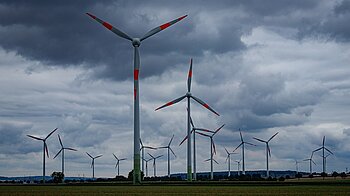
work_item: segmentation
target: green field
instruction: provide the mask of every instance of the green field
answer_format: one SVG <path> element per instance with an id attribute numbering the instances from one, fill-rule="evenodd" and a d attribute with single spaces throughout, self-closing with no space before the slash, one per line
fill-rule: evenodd
<path id="1" fill-rule="evenodd" d="M 95 185 L 81 186 L 19 186 L 9 185 L 11 186 L 0 186 L 0 195 L 46 195 L 339 195 L 350 195 L 350 185 L 286 185 L 282 186 L 270 185 L 266 186 L 240 185 L 227 185 L 223 186 L 217 185 L 213 186 L 203 185 L 194 185 L 190 186 L 186 185 L 163 185 L 165 186 L 157 185 L 147 185 L 139 186 L 123 185 L 97 186 Z"/>

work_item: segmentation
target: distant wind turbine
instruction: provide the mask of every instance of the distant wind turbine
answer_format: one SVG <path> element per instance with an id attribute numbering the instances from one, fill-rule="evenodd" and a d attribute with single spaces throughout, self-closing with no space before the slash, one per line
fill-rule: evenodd
<path id="1" fill-rule="evenodd" d="M 121 161 L 126 160 L 126 158 L 119 159 L 113 152 L 113 155 L 117 161 L 116 164 L 115 168 L 116 167 L 117 168 L 118 176 L 119 176 L 120 160 Z"/>
<path id="2" fill-rule="evenodd" d="M 156 176 L 156 159 L 157 159 L 163 156 L 164 155 L 160 155 L 156 157 L 152 156 L 149 152 L 148 155 L 149 153 L 149 157 L 150 155 L 153 160 L 154 175 L 155 178 Z"/>
<path id="3" fill-rule="evenodd" d="M 57 128 L 55 129 L 48 134 L 45 138 L 40 138 L 35 136 L 29 135 L 27 135 L 27 136 L 37 140 L 43 141 L 43 183 L 45 183 L 45 150 L 46 152 L 47 157 L 49 157 L 48 146 L 47 148 L 46 140 L 59 128 Z"/>
<path id="4" fill-rule="evenodd" d="M 245 144 L 249 144 L 250 145 L 255 146 L 257 145 L 247 142 L 246 143 L 243 139 L 241 131 L 240 130 L 240 135 L 241 143 L 237 146 L 233 152 L 235 152 L 241 145 L 242 147 L 242 162 L 243 160 L 242 165 L 242 174 L 245 175 L 245 152 L 244 154 L 245 147 L 244 149 L 245 145 Z"/>
<path id="5" fill-rule="evenodd" d="M 205 134 L 200 132 L 196 132 L 196 133 L 206 137 L 209 137 L 211 142 L 210 147 L 211 145 L 211 158 L 206 160 L 207 161 L 211 160 L 211 180 L 215 179 L 213 177 L 213 161 L 215 161 L 218 165 L 218 163 L 213 157 L 213 153 L 217 154 L 216 153 L 216 150 L 213 138 L 217 133 L 218 131 L 222 129 L 222 127 L 224 127 L 225 124 L 223 124 L 223 125 L 217 129 L 217 130 L 212 133 L 212 135 Z"/>
<path id="6" fill-rule="evenodd" d="M 297 175 L 299 172 L 299 163 L 302 163 L 299 161 L 295 160 L 296 169 Z"/>
<path id="7" fill-rule="evenodd" d="M 145 166 L 146 171 L 145 176 L 148 177 L 148 162 L 152 160 L 152 158 L 151 158 L 147 160 L 145 159 L 143 159 L 145 162 L 146 163 Z"/>
<path id="8" fill-rule="evenodd" d="M 90 154 L 86 152 L 86 154 L 92 159 L 91 166 L 92 170 L 93 168 L 93 174 L 92 172 L 93 176 L 93 179 L 95 179 L 95 168 L 94 170 L 95 163 L 95 159 L 102 157 L 104 155 L 99 155 L 94 157 L 90 155 Z"/>
<path id="9" fill-rule="evenodd" d="M 332 153 L 328 148 L 325 147 L 325 137 L 324 135 L 322 143 L 322 147 L 319 148 L 313 151 L 314 153 L 320 150 L 322 150 L 323 167 L 323 173 L 326 173 L 326 165 L 325 161 L 326 163 L 325 156 L 325 150 L 329 152 L 329 153 L 333 155 L 333 151 Z"/>
<path id="10" fill-rule="evenodd" d="M 173 135 L 167 146 L 158 147 L 158 149 L 162 149 L 163 148 L 167 149 L 167 153 L 168 165 L 168 176 L 170 179 L 170 150 L 175 157 L 176 157 L 175 153 L 174 152 L 170 146 L 173 140 L 174 136 L 175 135 Z"/>
<path id="11" fill-rule="evenodd" d="M 242 160 L 237 161 L 236 159 L 235 161 L 237 164 L 237 168 L 238 166 L 237 170 L 237 174 L 240 175 L 240 168 L 241 162 Z"/>
<path id="12" fill-rule="evenodd" d="M 254 139 L 260 142 L 262 142 L 266 144 L 266 169 L 267 167 L 266 172 L 266 176 L 268 179 L 269 175 L 269 155 L 271 158 L 271 151 L 269 146 L 269 142 L 280 132 L 277 132 L 266 141 L 255 137 L 253 137 Z"/>
<path id="13" fill-rule="evenodd" d="M 159 107 L 156 110 L 156 111 L 165 107 L 170 106 L 179 102 L 185 98 L 187 98 L 187 148 L 187 179 L 188 181 L 192 181 L 192 165 L 191 161 L 192 157 L 191 150 L 191 134 L 190 115 L 191 117 L 190 110 L 190 100 L 191 98 L 215 114 L 219 116 L 219 114 L 213 110 L 210 106 L 200 99 L 196 97 L 191 94 L 191 90 L 192 70 L 192 65 L 193 61 L 191 58 L 190 63 L 190 67 L 188 75 L 187 86 L 187 93 L 184 95 Z"/>
<path id="14" fill-rule="evenodd" d="M 61 148 L 59 152 L 57 153 L 53 159 L 55 159 L 62 151 L 62 159 L 61 157 L 62 161 L 62 172 L 64 175 L 64 154 L 65 150 L 77 151 L 77 150 L 72 148 L 66 147 L 64 147 L 61 139 L 59 134 L 58 133 L 58 137 Z"/>
<path id="15" fill-rule="evenodd" d="M 231 164 L 230 163 L 231 159 L 231 155 L 234 154 L 238 154 L 236 153 L 231 152 L 231 153 L 225 148 L 224 148 L 227 154 L 226 161 L 225 162 L 229 161 L 228 162 L 228 177 L 232 176 L 231 175 Z"/>
<path id="16" fill-rule="evenodd" d="M 144 145 L 143 144 L 141 138 L 139 139 L 141 147 L 140 149 L 142 152 L 142 158 L 141 156 L 142 162 L 142 172 L 144 172 L 144 165 L 145 159 L 144 156 L 145 158 L 144 151 L 146 148 L 149 149 L 156 150 L 156 148 L 150 146 Z"/>
<path id="17" fill-rule="evenodd" d="M 309 159 L 305 159 L 302 161 L 309 161 L 309 163 L 310 175 L 312 175 L 312 162 L 315 166 L 317 164 L 313 161 L 312 157 L 313 158 L 314 151 L 313 151 Z"/>
<path id="18" fill-rule="evenodd" d="M 142 41 L 163 30 L 185 18 L 188 15 L 185 15 L 174 20 L 166 23 L 149 31 L 141 38 L 133 38 L 118 29 L 110 24 L 104 21 L 89 13 L 86 14 L 117 35 L 132 42 L 134 49 L 134 161 L 133 184 L 137 184 L 141 183 L 141 179 L 140 162 L 141 161 L 139 148 L 140 149 L 139 141 L 140 137 L 140 123 L 139 119 L 140 115 L 139 104 L 139 73 L 140 65 L 139 48 Z"/>

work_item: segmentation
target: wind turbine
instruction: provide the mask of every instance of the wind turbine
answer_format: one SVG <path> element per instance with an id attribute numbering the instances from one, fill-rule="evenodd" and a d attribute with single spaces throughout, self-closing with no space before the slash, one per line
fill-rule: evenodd
<path id="1" fill-rule="evenodd" d="M 156 148 L 149 146 L 147 146 L 143 145 L 141 138 L 139 139 L 141 146 L 140 150 L 142 151 L 142 170 L 144 173 L 144 164 L 145 158 L 144 160 L 145 155 L 144 154 L 144 150 L 145 148 L 149 149 L 156 150 Z"/>
<path id="2" fill-rule="evenodd" d="M 156 157 L 152 156 L 149 152 L 148 155 L 149 153 L 149 157 L 150 155 L 153 160 L 154 175 L 155 178 L 156 176 L 156 159 L 157 159 L 163 156 L 164 155 L 160 155 Z"/>
<path id="3" fill-rule="evenodd" d="M 37 140 L 43 141 L 43 183 L 45 183 L 45 150 L 48 158 L 49 156 L 48 148 L 46 142 L 46 140 L 59 128 L 57 128 L 55 129 L 48 134 L 45 138 L 40 138 L 35 136 L 29 135 L 27 135 L 27 136 Z"/>
<path id="4" fill-rule="evenodd" d="M 190 115 L 190 122 L 192 126 L 192 127 L 191 133 L 193 133 L 193 179 L 196 180 L 197 180 L 196 169 L 196 139 L 195 134 L 196 136 L 196 131 L 200 131 L 213 133 L 215 132 L 206 129 L 200 128 L 195 127 L 195 126 L 191 117 Z M 183 144 L 182 143 L 189 137 L 187 135 L 181 142 L 179 145 L 179 146 Z"/>
<path id="5" fill-rule="evenodd" d="M 148 176 L 148 162 L 153 159 L 151 158 L 147 160 L 146 159 L 142 159 L 144 160 L 146 164 L 145 163 L 146 169 L 146 175 L 144 176 Z"/>
<path id="6" fill-rule="evenodd" d="M 238 169 L 237 170 L 237 174 L 240 175 L 240 168 L 241 162 L 242 160 L 237 161 L 236 159 L 235 161 L 237 164 Z"/>
<path id="7" fill-rule="evenodd" d="M 269 175 L 269 155 L 271 158 L 271 151 L 269 146 L 269 142 L 280 132 L 277 132 L 266 141 L 255 137 L 253 137 L 254 139 L 260 142 L 262 142 L 266 144 L 266 169 L 267 167 L 266 172 L 266 176 L 268 179 Z"/>
<path id="8" fill-rule="evenodd" d="M 230 168 L 231 164 L 230 163 L 231 159 L 232 158 L 230 158 L 232 154 L 238 154 L 236 153 L 232 153 L 234 152 L 230 153 L 226 148 L 224 148 L 227 154 L 227 157 L 225 162 L 229 161 L 228 162 L 228 177 L 232 176 L 231 175 L 231 166 Z"/>
<path id="9" fill-rule="evenodd" d="M 242 166 L 242 174 L 245 175 L 245 155 L 244 150 L 245 144 L 249 144 L 250 145 L 255 146 L 257 145 L 247 142 L 246 143 L 243 139 L 241 131 L 240 130 L 240 135 L 241 143 L 237 146 L 233 152 L 237 150 L 241 145 L 242 147 L 242 161 L 243 159 Z"/>
<path id="10" fill-rule="evenodd" d="M 213 158 L 213 151 L 216 155 L 216 150 L 213 138 L 214 136 L 225 124 L 224 124 L 220 127 L 214 132 L 213 133 L 212 135 L 208 135 L 200 132 L 196 132 L 196 133 L 206 137 L 209 137 L 211 142 L 211 158 L 206 160 L 207 161 L 209 161 L 210 159 L 211 163 L 211 180 L 213 180 L 213 161 L 215 161 L 218 165 L 217 160 L 216 162 Z"/>
<path id="11" fill-rule="evenodd" d="M 116 164 L 116 165 L 115 168 L 116 166 L 118 173 L 118 177 L 119 175 L 120 160 L 121 161 L 126 160 L 126 158 L 119 159 L 113 152 L 113 155 L 117 161 Z"/>
<path id="12" fill-rule="evenodd" d="M 295 160 L 295 162 L 297 174 L 299 173 L 299 163 L 302 163 L 299 161 Z"/>
<path id="13" fill-rule="evenodd" d="M 325 161 L 326 163 L 325 158 L 325 150 L 329 152 L 329 153 L 333 155 L 333 154 L 329 149 L 325 147 L 325 135 L 323 138 L 322 147 L 319 148 L 313 151 L 314 152 L 318 152 L 316 151 L 322 150 L 323 167 L 323 173 L 326 173 L 326 166 Z"/>
<path id="14" fill-rule="evenodd" d="M 140 66 L 139 47 L 142 41 L 163 30 L 185 18 L 187 15 L 181 17 L 164 24 L 149 31 L 141 38 L 133 38 L 118 29 L 110 24 L 104 21 L 89 13 L 85 13 L 92 18 L 117 35 L 132 42 L 134 49 L 134 164 L 133 183 L 138 185 L 141 181 L 140 160 L 140 153 L 139 151 L 140 147 L 139 143 L 140 135 L 140 123 L 139 119 L 140 115 L 139 104 L 139 72 Z"/>
<path id="15" fill-rule="evenodd" d="M 64 174 L 64 151 L 66 150 L 77 151 L 77 150 L 72 148 L 66 147 L 64 147 L 61 139 L 59 134 L 58 133 L 58 137 L 61 147 L 60 151 L 57 153 L 53 159 L 55 159 L 62 151 L 62 174 Z"/>
<path id="16" fill-rule="evenodd" d="M 191 94 L 191 90 L 192 70 L 192 65 L 193 61 L 191 58 L 190 63 L 190 67 L 188 75 L 187 86 L 187 93 L 184 95 L 159 107 L 156 110 L 156 111 L 163 108 L 177 103 L 187 97 L 187 140 L 187 179 L 188 181 L 192 181 L 192 174 L 191 155 L 191 140 L 190 113 L 190 100 L 191 98 L 212 112 L 219 116 L 219 114 L 213 110 L 210 106 L 200 99 L 196 97 Z"/>
<path id="17" fill-rule="evenodd" d="M 167 149 L 168 166 L 168 176 L 170 179 L 170 150 L 175 157 L 176 157 L 175 153 L 174 152 L 170 146 L 172 141 L 173 141 L 174 135 L 173 135 L 170 141 L 167 146 L 159 147 L 158 148 L 158 149 L 162 149 L 163 148 Z"/>
<path id="18" fill-rule="evenodd" d="M 316 164 L 312 159 L 314 151 L 312 151 L 312 153 L 309 159 L 305 159 L 302 161 L 309 161 L 310 175 L 312 175 L 312 162 L 315 166 Z"/>
<path id="19" fill-rule="evenodd" d="M 94 157 L 90 155 L 90 154 L 86 152 L 87 155 L 92 159 L 91 166 L 93 169 L 93 180 L 95 178 L 94 173 L 95 175 L 94 171 L 95 173 L 94 165 L 95 167 L 95 159 L 96 159 L 103 156 L 104 155 L 99 155 Z"/>

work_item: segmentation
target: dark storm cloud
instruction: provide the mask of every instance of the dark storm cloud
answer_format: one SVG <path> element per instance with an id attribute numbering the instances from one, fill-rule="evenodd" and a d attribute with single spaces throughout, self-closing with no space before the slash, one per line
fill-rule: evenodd
<path id="1" fill-rule="evenodd" d="M 146 67 L 140 73 L 143 78 L 160 73 L 173 65 L 186 63 L 190 57 L 201 57 L 203 53 L 208 51 L 214 54 L 243 50 L 245 46 L 241 40 L 241 36 L 250 33 L 251 29 L 264 23 L 264 17 L 286 15 L 298 9 L 311 9 L 317 5 L 318 1 L 266 1 L 262 5 L 261 1 L 251 0 L 253 1 L 223 1 L 219 3 L 198 1 L 189 2 L 185 1 L 168 2 L 162 1 L 143 2 L 115 1 L 62 1 L 58 2 L 40 1 L 0 1 L 0 45 L 7 50 L 15 51 L 26 58 L 41 61 L 53 66 L 75 66 L 83 65 L 89 67 L 101 67 L 92 74 L 99 78 L 112 78 L 116 80 L 123 80 L 131 77 L 132 69 L 132 48 L 131 44 L 110 32 L 101 25 L 87 16 L 84 12 L 91 12 L 132 36 L 141 36 L 149 30 L 163 23 L 185 14 L 189 14 L 188 18 L 159 34 L 144 41 L 141 46 L 141 65 Z"/>

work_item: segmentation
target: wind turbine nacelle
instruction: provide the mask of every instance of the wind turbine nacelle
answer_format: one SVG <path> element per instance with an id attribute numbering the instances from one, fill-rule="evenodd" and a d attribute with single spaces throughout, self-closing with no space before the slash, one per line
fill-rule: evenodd
<path id="1" fill-rule="evenodd" d="M 135 47 L 139 47 L 141 43 L 140 39 L 138 38 L 133 38 L 132 43 L 133 46 Z"/>

